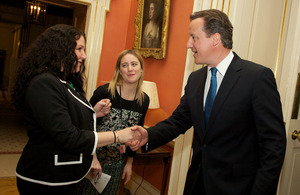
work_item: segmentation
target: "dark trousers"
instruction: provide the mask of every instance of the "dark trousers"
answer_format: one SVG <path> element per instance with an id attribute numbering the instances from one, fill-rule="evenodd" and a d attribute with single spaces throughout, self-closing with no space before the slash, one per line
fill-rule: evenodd
<path id="1" fill-rule="evenodd" d="M 21 195 L 46 195 L 50 194 L 55 195 L 59 195 L 61 194 L 66 195 L 73 194 L 73 191 L 71 190 L 75 189 L 75 184 L 59 186 L 49 186 L 35 183 L 24 180 L 17 177 L 17 187 L 20 194 Z"/>

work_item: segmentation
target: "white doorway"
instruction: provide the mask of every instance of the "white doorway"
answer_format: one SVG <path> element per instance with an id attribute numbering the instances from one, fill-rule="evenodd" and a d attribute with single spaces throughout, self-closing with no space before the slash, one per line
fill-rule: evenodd
<path id="1" fill-rule="evenodd" d="M 295 129 L 298 133 L 300 129 L 299 95 L 300 87 L 300 63 L 299 59 L 300 53 L 300 2 L 297 0 L 291 0 L 290 3 L 290 12 L 289 17 L 287 20 L 287 37 L 284 54 L 283 55 L 282 70 L 282 74 L 281 78 L 279 82 L 279 91 L 281 95 L 283 106 L 283 114 L 285 119 L 286 125 L 287 144 L 286 155 L 282 171 L 281 180 L 280 179 L 278 194 L 281 195 L 295 195 L 299 194 L 300 190 L 299 182 L 300 178 L 300 138 L 300 134 L 295 134 L 293 139 L 292 134 Z"/>

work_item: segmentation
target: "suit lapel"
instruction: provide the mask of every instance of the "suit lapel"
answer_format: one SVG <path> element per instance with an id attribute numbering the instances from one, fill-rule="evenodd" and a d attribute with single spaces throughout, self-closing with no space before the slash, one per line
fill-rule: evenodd
<path id="1" fill-rule="evenodd" d="M 197 87 L 198 91 L 197 92 L 197 97 L 201 97 L 199 99 L 197 98 L 194 99 L 198 99 L 196 107 L 199 112 L 199 116 L 201 128 L 204 131 L 200 131 L 200 137 L 204 138 L 204 133 L 205 128 L 204 121 L 204 109 L 203 104 L 204 94 L 204 90 L 207 74 L 207 66 L 202 69 L 204 70 L 200 72 L 199 79 L 200 79 L 198 85 L 199 83 L 199 87 Z"/>
<path id="2" fill-rule="evenodd" d="M 217 116 L 218 112 L 220 112 L 222 108 L 222 106 L 228 97 L 229 94 L 232 89 L 238 80 L 240 76 L 240 72 L 242 68 L 241 65 L 241 59 L 234 53 L 235 56 L 234 57 L 232 61 L 227 70 L 220 87 L 215 98 L 214 102 L 209 121 L 208 122 L 207 129 L 210 128 L 211 125 Z"/>
<path id="3" fill-rule="evenodd" d="M 191 102 L 189 102 L 192 107 L 193 116 L 195 116 L 194 126 L 199 128 L 195 128 L 197 129 L 201 129 L 196 132 L 195 131 L 195 136 L 198 136 L 202 140 L 203 140 L 204 134 L 204 128 L 205 130 L 204 123 L 203 103 L 203 97 L 205 84 L 207 73 L 207 67 L 205 67 L 201 69 L 195 72 L 196 73 L 192 76 L 193 78 L 190 85 L 192 90 L 193 89 L 196 91 L 189 93 L 189 94 Z"/>

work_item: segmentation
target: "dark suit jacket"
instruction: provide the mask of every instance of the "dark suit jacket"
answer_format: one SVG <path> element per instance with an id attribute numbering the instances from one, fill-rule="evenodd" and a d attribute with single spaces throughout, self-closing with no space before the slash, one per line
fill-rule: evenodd
<path id="1" fill-rule="evenodd" d="M 95 128 L 96 120 L 95 112 L 83 95 L 80 94 L 69 86 L 65 82 L 60 80 L 49 73 L 45 73 L 37 76 L 31 81 L 26 93 L 26 100 L 25 117 L 27 130 L 27 134 L 29 138 L 28 142 L 25 147 L 17 166 L 17 176 L 25 180 L 46 185 L 64 185 L 78 182 L 85 176 L 91 167 L 92 159 L 92 153 L 95 147 L 95 136 L 94 132 Z"/>
<path id="2" fill-rule="evenodd" d="M 225 194 L 231 195 L 236 194 L 259 194 L 264 195 L 271 194 L 275 194 L 281 169 L 285 155 L 286 139 L 285 130 L 280 99 L 273 73 L 270 69 L 242 59 L 235 54 L 230 66 L 229 66 L 217 93 L 208 123 L 207 128 L 204 127 L 203 99 L 204 89 L 207 71 L 207 66 L 201 69 L 192 73 L 189 78 L 185 89 L 185 93 L 181 99 L 180 104 L 169 118 L 148 129 L 149 138 L 147 147 L 142 149 L 149 151 L 170 141 L 179 135 L 184 133 L 192 126 L 194 127 L 193 154 L 191 164 L 187 176 L 184 194 L 192 194 L 199 185 L 199 172 L 202 168 L 203 176 L 203 184 L 208 195 Z"/>

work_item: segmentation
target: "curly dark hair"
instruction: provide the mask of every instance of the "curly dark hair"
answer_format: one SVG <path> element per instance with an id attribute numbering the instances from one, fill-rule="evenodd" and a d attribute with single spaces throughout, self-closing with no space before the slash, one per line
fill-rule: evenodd
<path id="1" fill-rule="evenodd" d="M 63 80 L 72 82 L 73 85 L 84 94 L 85 68 L 84 64 L 81 66 L 80 71 L 76 73 L 76 67 L 78 60 L 75 51 L 77 41 L 82 35 L 86 41 L 84 33 L 75 27 L 63 24 L 58 24 L 47 29 L 40 35 L 37 38 L 28 48 L 19 62 L 14 84 L 11 91 L 11 102 L 16 108 L 21 110 L 24 108 L 25 94 L 27 88 L 31 80 L 36 76 L 42 73 L 48 72 Z"/>

